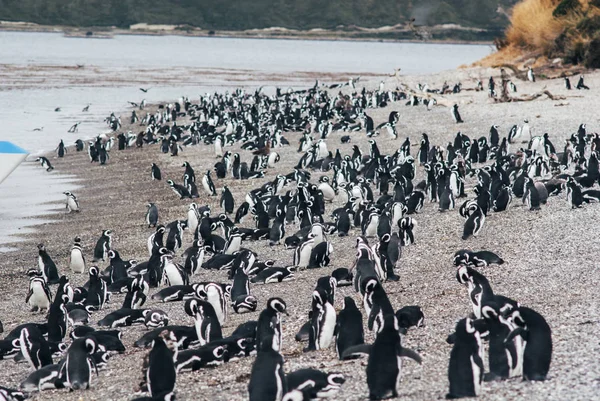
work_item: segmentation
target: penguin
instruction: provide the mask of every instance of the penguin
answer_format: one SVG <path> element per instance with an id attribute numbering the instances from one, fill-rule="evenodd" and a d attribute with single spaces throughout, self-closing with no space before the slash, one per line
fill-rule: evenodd
<path id="1" fill-rule="evenodd" d="M 148 291 L 149 287 L 148 283 L 145 281 L 144 276 L 136 276 L 131 282 L 128 287 L 128 291 L 126 295 L 121 309 L 140 309 L 146 301 L 146 295 Z"/>
<path id="2" fill-rule="evenodd" d="M 68 211 L 70 213 L 74 211 L 75 212 L 80 212 L 80 209 L 78 200 L 76 196 L 72 193 L 68 191 L 62 193 L 67 197 L 66 203 L 66 207 L 65 207 Z"/>
<path id="3" fill-rule="evenodd" d="M 221 327 L 214 309 L 212 303 L 195 298 L 193 298 L 186 301 L 184 308 L 185 312 L 190 316 L 194 318 L 194 324 L 197 336 L 200 346 L 203 346 L 212 341 L 222 339 L 222 332 Z"/>
<path id="4" fill-rule="evenodd" d="M 89 287 L 85 303 L 85 305 L 95 310 L 99 310 L 103 308 L 108 299 L 107 285 L 105 281 L 100 277 L 99 270 L 98 266 L 92 266 L 88 269 L 89 279 Z"/>
<path id="5" fill-rule="evenodd" d="M 523 362 L 523 379 L 529 381 L 543 381 L 546 379 L 551 363 L 553 347 L 551 329 L 542 315 L 532 309 L 521 306 L 511 312 L 509 316 L 510 321 L 516 325 L 515 329 L 506 337 L 505 343 L 513 340 L 516 336 L 520 336 L 523 340 L 524 345 Z"/>
<path id="6" fill-rule="evenodd" d="M 281 213 L 281 211 L 277 209 L 277 215 L 273 222 L 273 223 L 269 232 L 269 245 L 271 246 L 280 244 L 282 239 L 285 237 L 285 215 Z"/>
<path id="7" fill-rule="evenodd" d="M 336 225 L 336 231 L 340 237 L 347 236 L 350 229 L 350 217 L 348 213 L 345 209 L 339 208 L 341 209 L 336 209 L 333 213 Z"/>
<path id="8" fill-rule="evenodd" d="M 456 252 L 454 256 L 454 265 L 458 266 L 462 265 L 480 267 L 485 267 L 494 264 L 502 265 L 505 261 L 495 253 L 488 251 L 484 251 L 474 252 L 464 249 Z"/>
<path id="9" fill-rule="evenodd" d="M 501 212 L 507 210 L 512 201 L 512 190 L 511 186 L 503 185 L 498 194 L 492 203 L 492 210 L 495 212 Z"/>
<path id="10" fill-rule="evenodd" d="M 34 271 L 30 278 L 29 287 L 29 291 L 27 296 L 25 302 L 30 305 L 32 312 L 41 312 L 49 309 L 52 301 L 52 295 L 45 279 L 38 271 Z"/>
<path id="11" fill-rule="evenodd" d="M 165 329 L 161 331 L 157 338 L 154 340 L 152 348 L 145 361 L 145 369 L 143 369 L 144 377 L 144 385 L 151 397 L 155 397 L 161 394 L 168 394 L 174 392 L 177 375 L 176 365 L 178 353 L 178 342 L 173 332 Z"/>
<path id="12" fill-rule="evenodd" d="M 527 73 L 527 77 L 528 81 L 533 82 L 535 82 L 535 74 L 532 68 L 530 67 L 529 66 Z"/>
<path id="13" fill-rule="evenodd" d="M 234 223 L 236 224 L 240 224 L 242 223 L 244 218 L 248 213 L 250 207 L 249 203 L 245 201 L 238 208 L 236 212 Z"/>
<path id="14" fill-rule="evenodd" d="M 151 176 L 152 180 L 158 180 L 158 181 L 162 180 L 162 176 L 160 168 L 154 163 L 152 163 L 151 170 Z"/>
<path id="15" fill-rule="evenodd" d="M 584 79 L 583 75 L 580 75 L 578 82 L 576 86 L 576 89 L 580 90 L 581 89 L 589 90 L 590 88 L 584 84 Z"/>
<path id="16" fill-rule="evenodd" d="M 572 177 L 568 177 L 564 185 L 566 186 L 567 192 L 567 199 L 571 204 L 572 209 L 578 208 L 582 207 L 582 206 L 585 201 L 582 190 L 582 186 Z"/>
<path id="17" fill-rule="evenodd" d="M 425 165 L 428 161 L 428 157 L 430 150 L 430 144 L 427 133 L 423 133 L 418 154 L 418 157 L 420 165 Z"/>
<path id="18" fill-rule="evenodd" d="M 64 388 L 64 381 L 58 377 L 62 366 L 61 364 L 50 364 L 52 365 L 47 365 L 31 373 L 25 380 L 21 382 L 19 387 L 23 391 L 31 393 L 38 391 L 54 389 L 60 389 Z M 15 401 L 19 399 L 8 398 L 6 401 Z M 0 390 L 0 395 L 2 395 L 2 390 Z"/>
<path id="19" fill-rule="evenodd" d="M 227 186 L 223 186 L 221 200 L 220 199 L 220 204 L 222 208 L 226 214 L 232 214 L 235 206 L 233 196 L 231 192 Z"/>
<path id="20" fill-rule="evenodd" d="M 40 271 L 44 277 L 48 285 L 58 284 L 59 280 L 59 277 L 56 265 L 52 259 L 47 252 L 44 244 L 38 244 L 38 266 Z"/>
<path id="21" fill-rule="evenodd" d="M 53 170 L 54 168 L 51 164 L 49 160 L 45 157 L 39 157 L 35 159 L 37 160 L 36 161 L 40 162 L 41 166 L 46 169 L 47 172 L 49 172 Z"/>
<path id="22" fill-rule="evenodd" d="M 364 333 L 362 315 L 355 302 L 352 297 L 346 296 L 343 302 L 343 309 L 340 311 L 336 321 L 335 335 L 336 339 L 336 351 L 340 360 L 341 360 L 344 353 L 349 347 L 362 344 L 364 343 Z"/>
<path id="23" fill-rule="evenodd" d="M 177 356 L 176 369 L 178 373 L 185 370 L 196 371 L 207 366 L 217 366 L 228 360 L 229 356 L 229 343 L 222 345 L 216 345 L 216 341 L 195 349 L 190 349 L 179 352 Z"/>
<path id="24" fill-rule="evenodd" d="M 455 103 L 452 107 L 451 111 L 453 118 L 456 123 L 463 123 L 464 121 L 462 119 L 458 110 L 458 105 L 456 104 Z"/>
<path id="25" fill-rule="evenodd" d="M 333 202 L 336 196 L 335 190 L 333 189 L 329 183 L 329 177 L 325 176 L 324 176 L 319 179 L 319 183 L 318 188 L 323 194 L 323 197 L 324 201 L 329 202 Z"/>
<path id="26" fill-rule="evenodd" d="M 266 284 L 293 280 L 295 277 L 292 271 L 294 268 L 294 266 L 288 266 L 286 267 L 274 267 L 266 268 L 262 270 L 251 279 L 251 283 L 261 283 Z"/>
<path id="27" fill-rule="evenodd" d="M 315 240 L 312 235 L 312 233 L 310 233 L 305 241 L 298 246 L 296 248 L 294 252 L 294 258 L 293 262 L 294 266 L 302 269 L 308 267 L 312 250 L 315 244 Z"/>
<path id="28" fill-rule="evenodd" d="M 402 357 L 407 357 L 412 359 L 421 364 L 421 358 L 417 353 L 402 346 L 397 320 L 395 316 L 392 314 L 383 317 L 383 326 L 379 332 L 369 352 L 368 364 L 366 370 L 369 395 L 369 400 L 378 400 L 397 397 L 397 386 L 399 385 L 401 377 Z"/>
<path id="29" fill-rule="evenodd" d="M 339 391 L 341 387 L 346 381 L 342 373 L 328 373 L 314 369 L 309 368 L 307 369 L 300 369 L 290 373 L 286 376 L 288 388 L 288 391 L 301 390 L 308 399 L 317 399 L 334 397 Z"/>
<path id="30" fill-rule="evenodd" d="M 287 391 L 287 383 L 283 367 L 284 359 L 276 349 L 277 338 L 271 334 L 263 338 L 262 342 L 258 346 L 258 355 L 252 367 L 249 384 L 248 383 L 249 401 L 278 401 L 282 400 L 283 396 Z"/>
<path id="31" fill-rule="evenodd" d="M 286 304 L 284 300 L 280 298 L 275 297 L 268 300 L 266 308 L 259 314 L 258 323 L 256 331 L 256 344 L 260 344 L 259 353 L 269 348 L 278 353 L 282 348 L 282 341 L 281 318 L 280 316 L 282 313 L 288 315 Z"/>
<path id="32" fill-rule="evenodd" d="M 144 323 L 145 319 L 144 312 L 149 311 L 146 309 L 119 309 L 108 314 L 102 319 L 98 321 L 98 326 L 103 327 L 116 328 L 121 327 L 130 326 L 137 323 Z"/>
<path id="33" fill-rule="evenodd" d="M 571 90 L 572 88 L 571 83 L 569 78 L 565 76 L 564 79 L 565 87 L 567 90 Z"/>
<path id="34" fill-rule="evenodd" d="M 399 328 L 400 334 L 406 334 L 409 328 L 414 327 L 423 327 L 425 318 L 421 306 L 411 305 L 413 306 L 406 306 L 401 308 L 394 313 L 398 321 Z"/>
<path id="35" fill-rule="evenodd" d="M 308 348 L 304 351 L 327 349 L 331 344 L 333 340 L 336 324 L 336 312 L 325 290 L 321 288 L 317 288 L 313 291 L 312 298 L 311 331 L 309 337 L 309 343 Z"/>
<path id="36" fill-rule="evenodd" d="M 49 345 L 42 333 L 36 326 L 29 326 L 21 329 L 19 341 L 20 350 L 25 359 L 34 370 L 36 370 L 42 367 L 53 364 L 52 357 Z"/>
<path id="37" fill-rule="evenodd" d="M 204 259 L 205 249 L 201 240 L 194 240 L 192 247 L 188 248 L 184 253 L 185 260 L 184 265 L 184 269 L 188 276 L 191 277 L 195 276 L 199 271 Z"/>
<path id="38" fill-rule="evenodd" d="M 454 333 L 448 337 L 447 342 L 454 345 L 451 351 L 448 371 L 449 387 L 449 391 L 445 398 L 449 399 L 454 399 L 466 397 L 475 397 L 479 394 L 483 377 L 483 359 L 481 343 L 481 336 L 474 321 L 468 317 L 459 321 L 456 326 Z"/>
<path id="39" fill-rule="evenodd" d="M 92 335 L 88 337 L 80 338 L 73 341 L 68 350 L 66 356 L 64 363 L 61 368 L 59 376 L 64 382 L 65 386 L 73 390 L 86 389 L 90 388 L 91 379 L 94 371 L 93 367 L 95 366 L 91 356 L 100 348 L 98 343 Z"/>
<path id="40" fill-rule="evenodd" d="M 316 268 L 328 266 L 330 262 L 330 256 L 333 252 L 333 247 L 331 243 L 332 242 L 324 241 L 313 247 L 307 268 Z"/>
<path id="41" fill-rule="evenodd" d="M 523 198 L 523 204 L 527 203 L 530 210 L 540 210 L 540 195 L 532 179 L 528 177 L 524 177 L 524 184 L 525 188 Z"/>
<path id="42" fill-rule="evenodd" d="M 80 237 L 75 237 L 74 240 L 73 246 L 71 250 L 70 257 L 69 266 L 72 272 L 80 274 L 85 272 L 86 267 L 85 264 L 85 258 L 83 254 Z"/>
<path id="43" fill-rule="evenodd" d="M 173 254 L 167 253 L 160 256 L 161 263 L 161 267 L 162 275 L 161 282 L 169 286 L 174 285 L 189 285 L 189 278 L 182 266 L 177 263 L 173 262 Z"/>
<path id="44" fill-rule="evenodd" d="M 62 139 L 61 139 L 59 144 L 57 148 L 56 147 L 57 157 L 62 158 L 64 157 L 67 152 L 67 150 Z"/>
<path id="45" fill-rule="evenodd" d="M 100 165 L 105 165 L 109 158 L 108 152 L 106 147 L 105 146 L 101 146 L 98 151 L 98 158 L 99 156 Z"/>
<path id="46" fill-rule="evenodd" d="M 489 334 L 487 336 L 489 345 L 488 350 L 489 372 L 484 375 L 484 381 L 504 380 L 511 377 L 520 376 L 522 373 L 522 365 L 523 343 L 521 336 L 517 336 L 511 341 L 506 341 L 507 336 L 516 328 L 516 325 L 504 317 L 502 312 L 495 302 L 488 302 L 482 306 L 482 316 L 485 320 L 485 328 Z"/>
<path id="47" fill-rule="evenodd" d="M 158 223 L 158 210 L 157 206 L 153 203 L 148 203 L 146 206 L 148 210 L 147 210 L 145 218 L 148 225 L 148 228 L 152 227 L 156 228 L 156 227 Z"/>
<path id="48" fill-rule="evenodd" d="M 112 230 L 104 230 L 102 233 L 95 246 L 94 253 L 94 261 L 106 261 L 108 255 L 108 251 L 112 249 Z"/>
<path id="49" fill-rule="evenodd" d="M 464 224 L 462 239 L 465 240 L 472 236 L 477 236 L 481 230 L 484 224 L 485 220 L 485 215 L 480 207 L 476 203 L 472 203 L 469 207 L 467 211 L 467 219 Z"/>
<path id="50" fill-rule="evenodd" d="M 188 198 L 192 199 L 192 196 L 186 187 L 183 186 L 175 183 L 171 180 L 167 180 L 167 183 L 171 188 L 176 195 L 180 197 L 180 199 Z"/>
<path id="51" fill-rule="evenodd" d="M 147 241 L 147 247 L 150 257 L 156 251 L 164 246 L 163 240 L 164 234 L 167 231 L 163 225 L 157 225 L 156 230 L 153 234 L 150 235 Z"/>
<path id="52" fill-rule="evenodd" d="M 167 327 L 169 323 L 169 318 L 167 313 L 159 309 L 148 309 L 143 311 L 144 319 L 144 324 L 147 329 L 157 329 L 163 327 Z M 194 339 L 190 336 L 190 340 L 197 341 L 197 336 L 196 335 Z M 194 332 L 195 334 L 195 330 L 193 328 Z"/>
<path id="53" fill-rule="evenodd" d="M 210 176 L 210 170 L 208 170 L 205 174 L 202 179 L 202 184 L 206 192 L 211 196 L 217 196 L 216 192 L 215 187 Z"/>

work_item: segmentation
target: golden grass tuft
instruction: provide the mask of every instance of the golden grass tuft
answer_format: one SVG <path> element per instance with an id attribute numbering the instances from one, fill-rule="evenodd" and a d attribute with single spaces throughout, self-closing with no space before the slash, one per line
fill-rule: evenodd
<path id="1" fill-rule="evenodd" d="M 511 24 L 506 33 L 506 38 L 509 44 L 519 47 L 537 49 L 544 51 L 549 49 L 558 35 L 563 31 L 564 27 L 562 19 L 558 19 L 553 16 L 553 11 L 560 2 L 560 0 L 526 0 L 514 6 L 511 19 Z"/>

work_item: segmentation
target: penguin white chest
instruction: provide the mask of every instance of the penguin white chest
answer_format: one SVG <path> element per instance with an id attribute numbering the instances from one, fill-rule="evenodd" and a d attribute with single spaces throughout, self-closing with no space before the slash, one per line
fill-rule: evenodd
<path id="1" fill-rule="evenodd" d="M 31 286 L 32 294 L 29 300 L 29 304 L 33 307 L 37 307 L 41 309 L 48 309 L 50 305 L 50 301 L 46 295 L 45 291 L 41 283 L 35 282 Z"/>
<path id="2" fill-rule="evenodd" d="M 85 270 L 85 263 L 81 251 L 77 249 L 73 249 L 71 252 L 71 259 L 70 266 L 71 270 L 75 273 L 83 273 Z"/>
<path id="3" fill-rule="evenodd" d="M 168 281 L 171 286 L 176 285 L 184 285 L 183 278 L 176 266 L 173 263 L 169 262 L 165 264 L 164 270 L 166 277 Z"/>
<path id="4" fill-rule="evenodd" d="M 336 315 L 334 307 L 328 302 L 327 302 L 322 313 L 324 314 L 322 323 L 321 327 L 321 331 L 319 341 L 319 349 L 325 349 L 329 347 L 333 339 L 334 331 L 336 324 Z"/>

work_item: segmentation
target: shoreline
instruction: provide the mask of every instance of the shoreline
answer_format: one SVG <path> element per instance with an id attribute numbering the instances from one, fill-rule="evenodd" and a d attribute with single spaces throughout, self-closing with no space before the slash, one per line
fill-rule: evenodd
<path id="1" fill-rule="evenodd" d="M 594 229 L 600 204 L 571 211 L 564 195 L 553 197 L 540 213 L 526 211 L 517 198 L 508 212 L 490 215 L 481 236 L 466 243 L 459 238 L 462 219 L 456 210 L 439 214 L 436 204 L 426 203 L 423 212 L 414 216 L 418 221 L 415 244 L 405 248 L 399 265 L 400 282 L 385 284 L 393 306 L 422 305 L 427 325 L 403 336 L 403 345 L 418 351 L 425 358 L 422 367 L 410 362 L 403 364 L 402 383 L 399 387 L 400 400 L 428 400 L 442 398 L 447 389 L 447 359 L 451 348 L 444 342 L 457 319 L 471 312 L 464 288 L 456 282 L 450 256 L 464 246 L 497 251 L 508 263 L 482 269 L 498 293 L 513 297 L 543 314 L 552 326 L 556 347 L 549 381 L 535 385 L 517 380 L 484 384 L 483 399 L 500 400 L 519 397 L 535 400 L 579 398 L 588 399 L 597 392 L 595 373 L 600 372 L 597 354 L 598 327 L 585 321 L 598 321 L 598 297 L 592 284 L 600 278 L 598 270 L 588 261 L 599 248 L 599 239 L 591 238 L 580 244 L 577 236 Z M 160 153 L 157 144 L 139 149 L 111 150 L 108 165 L 90 164 L 86 152 L 71 152 L 57 162 L 52 158 L 57 174 L 75 174 L 82 185 L 76 192 L 82 208 L 81 213 L 54 213 L 55 222 L 40 225 L 35 233 L 25 235 L 18 251 L 5 254 L 0 283 L 7 291 L 0 303 L 0 315 L 6 332 L 24 320 L 39 321 L 43 316 L 14 312 L 23 310 L 28 281 L 23 272 L 37 262 L 36 244 L 43 241 L 62 274 L 68 274 L 73 286 L 84 285 L 88 275 L 74 275 L 68 271 L 68 258 L 73 237 L 79 235 L 89 261 L 96 240 L 104 228 L 115 231 L 113 243 L 124 259 L 147 260 L 146 239 L 154 230 L 144 226 L 145 202 L 157 203 L 162 224 L 185 216 L 190 200 L 178 200 L 165 183 L 166 178 L 181 182 L 183 161 L 190 161 L 198 178 L 217 161 L 211 146 L 202 145 L 186 148 L 176 157 Z M 524 103 L 487 104 L 485 92 L 467 92 L 447 97 L 460 104 L 465 125 L 453 125 L 447 108 L 439 105 L 430 112 L 421 107 L 406 107 L 402 101 L 381 109 L 368 109 L 376 124 L 386 120 L 390 110 L 400 110 L 399 140 L 388 139 L 383 135 L 376 139 L 384 154 L 392 153 L 408 135 L 414 145 L 425 131 L 434 145 L 445 145 L 459 130 L 472 137 L 484 136 L 492 122 L 500 124 L 505 135 L 511 125 L 530 115 L 536 135 L 547 129 L 558 149 L 562 138 L 586 117 L 591 131 L 599 129 L 594 108 L 600 86 L 600 72 L 586 78 L 593 89 L 583 98 L 569 98 L 570 106 L 558 107 L 548 99 Z M 302 354 L 303 345 L 292 339 L 305 320 L 315 279 L 339 267 L 349 267 L 354 259 L 353 242 L 359 231 L 354 229 L 349 237 L 328 236 L 335 249 L 331 267 L 298 272 L 296 280 L 277 284 L 251 285 L 251 291 L 259 300 L 259 311 L 270 296 L 280 296 L 287 300 L 291 315 L 284 320 L 284 352 L 286 373 L 305 366 L 344 373 L 347 380 L 338 395 L 339 399 L 362 400 L 367 395 L 364 367 L 360 361 L 338 362 L 332 349 Z M 122 329 L 126 355 L 114 355 L 86 392 L 45 391 L 38 398 L 51 401 L 84 399 L 131 399 L 146 351 L 130 346 L 146 331 L 138 325 Z M 247 398 L 246 385 L 254 356 L 217 367 L 178 375 L 176 389 L 179 400 L 205 399 L 235 401 Z M 275 149 L 282 159 L 275 169 L 268 169 L 264 179 L 243 181 L 213 178 L 218 191 L 225 183 L 233 193 L 237 207 L 247 192 L 283 173 L 291 171 L 299 156 L 295 147 L 300 133 L 283 133 L 292 146 Z M 401 76 L 401 80 L 412 88 L 418 82 L 427 82 L 433 87 L 460 80 L 469 87 L 474 77 L 484 77 L 494 71 L 489 69 L 453 70 L 428 76 Z M 282 246 L 269 247 L 267 241 L 243 243 L 258 253 L 260 259 L 275 259 L 277 266 L 289 265 L 293 253 Z M 0 383 L 14 387 L 28 374 L 29 366 L 4 360 Z M 352 143 L 341 145 L 341 132 L 332 134 L 328 142 L 331 151 L 339 147 L 343 154 L 350 154 L 355 144 L 365 153 L 368 145 L 364 132 L 352 133 Z M 169 313 L 172 324 L 193 324 L 180 303 L 162 304 L 150 301 L 144 306 L 157 307 Z M 559 80 L 534 83 L 518 82 L 520 93 L 531 93 L 546 85 L 554 93 L 564 94 Z M 226 336 L 240 323 L 257 317 L 259 312 L 243 315 L 231 314 L 223 329 Z M 124 295 L 116 295 L 105 310 L 93 313 L 93 323 L 120 306 Z M 220 213 L 219 197 L 207 197 L 200 186 L 201 197 L 195 202 L 212 206 L 212 214 Z M 203 271 L 193 281 L 210 280 L 227 282 L 225 272 Z M 158 163 L 163 173 L 163 182 L 150 181 L 150 162 Z M 226 151 L 239 152 L 243 161 L 250 162 L 252 155 L 237 143 Z M 352 288 L 343 287 L 336 296 L 336 309 L 345 295 L 357 298 Z M 561 290 L 566 280 L 574 287 L 566 303 Z M 577 228 L 563 234 L 565 218 Z M 125 132 L 140 126 L 125 124 L 118 132 Z M 191 242 L 190 232 L 184 234 L 184 250 Z M 386 86 L 398 83 L 394 78 L 386 78 Z M 288 226 L 287 235 L 293 234 L 298 226 Z M 423 177 L 423 169 L 419 167 L 416 182 Z M 313 183 L 322 173 L 313 171 Z M 129 112 L 119 113 L 125 123 Z M 326 210 L 339 206 L 339 199 Z M 242 226 L 251 227 L 249 217 Z M 366 340 L 371 343 L 372 335 L 368 332 Z"/>
<path id="2" fill-rule="evenodd" d="M 308 31 L 302 31 L 286 30 L 280 31 L 267 29 L 247 31 L 216 31 L 211 35 L 211 31 L 195 29 L 192 33 L 180 30 L 159 31 L 147 30 L 134 30 L 104 27 L 77 27 L 37 25 L 29 26 L 10 25 L 0 23 L 0 32 L 49 33 L 61 33 L 67 37 L 74 38 L 97 39 L 110 39 L 114 36 L 122 35 L 143 36 L 175 36 L 190 37 L 236 39 L 293 40 L 320 41 L 328 41 L 337 42 L 341 41 L 360 42 L 403 43 L 420 44 L 443 44 L 466 45 L 493 45 L 493 40 L 485 40 L 435 39 L 424 40 L 408 39 L 395 39 L 371 37 L 355 37 L 351 35 L 360 34 L 361 30 L 351 31 L 344 31 L 326 30 L 330 35 Z M 99 32 L 98 36 L 86 36 L 86 31 Z M 276 32 L 286 32 L 280 35 Z"/>

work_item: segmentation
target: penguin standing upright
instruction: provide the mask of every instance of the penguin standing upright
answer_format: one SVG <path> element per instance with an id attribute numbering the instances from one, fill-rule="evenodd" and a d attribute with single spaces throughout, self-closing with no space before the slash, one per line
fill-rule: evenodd
<path id="1" fill-rule="evenodd" d="M 103 308 L 108 298 L 107 285 L 105 280 L 100 277 L 99 267 L 95 266 L 91 266 L 88 270 L 89 278 L 89 287 L 85 303 L 85 306 L 89 307 L 94 310 L 104 309 Z"/>
<path id="2" fill-rule="evenodd" d="M 210 170 L 208 170 L 205 174 L 202 179 L 202 184 L 206 192 L 211 196 L 216 196 L 216 190 L 214 185 L 210 176 Z"/>
<path id="3" fill-rule="evenodd" d="M 231 192 L 227 186 L 223 186 L 221 199 L 220 204 L 226 214 L 232 214 L 235 206 L 233 196 Z"/>
<path id="4" fill-rule="evenodd" d="M 366 371 L 367 375 L 367 382 L 369 389 L 369 396 L 370 400 L 378 400 L 397 397 L 397 387 L 400 382 L 401 374 L 402 357 L 408 357 L 421 364 L 421 359 L 419 355 L 413 351 L 402 347 L 398 324 L 396 317 L 393 314 L 384 316 L 383 326 L 379 332 L 370 350 Z"/>
<path id="5" fill-rule="evenodd" d="M 152 163 L 151 172 L 152 181 L 153 180 L 162 180 L 162 176 L 160 168 L 154 163 Z"/>
<path id="6" fill-rule="evenodd" d="M 148 228 L 152 227 L 156 227 L 158 223 L 158 210 L 157 206 L 153 203 L 148 203 L 146 206 L 148 210 L 147 210 L 145 218 L 148 225 Z"/>
<path id="7" fill-rule="evenodd" d="M 92 355 L 99 349 L 99 345 L 93 336 L 89 336 L 74 340 L 68 349 L 64 364 L 63 364 L 59 375 L 65 382 L 65 386 L 71 388 L 72 390 L 87 389 L 90 387 L 91 379 L 95 370 L 93 368 L 95 365 Z"/>
<path id="8" fill-rule="evenodd" d="M 344 298 L 344 306 L 337 318 L 335 331 L 336 339 L 336 349 L 339 359 L 342 359 L 345 350 L 352 346 L 359 345 L 364 343 L 364 331 L 363 327 L 362 314 L 357 307 L 353 297 L 348 296 Z"/>
<path id="9" fill-rule="evenodd" d="M 571 90 L 572 88 L 571 83 L 569 78 L 565 76 L 564 79 L 565 83 L 565 87 L 567 90 Z"/>
<path id="10" fill-rule="evenodd" d="M 19 341 L 20 350 L 23 356 L 33 369 L 35 370 L 53 363 L 49 345 L 39 328 L 34 325 L 28 325 L 20 330 Z"/>
<path id="11" fill-rule="evenodd" d="M 468 317 L 459 321 L 456 326 L 454 333 L 448 337 L 447 342 L 453 345 L 450 357 L 448 372 L 449 386 L 449 392 L 446 396 L 447 399 L 453 399 L 467 397 L 476 397 L 479 393 L 483 376 L 483 362 L 480 333 L 476 328 L 473 320 Z"/>
<path id="12" fill-rule="evenodd" d="M 173 393 L 175 387 L 177 374 L 176 368 L 176 364 L 178 352 L 178 345 L 175 337 L 171 331 L 167 330 L 163 330 L 153 342 L 153 346 L 144 363 L 145 367 L 143 370 L 145 382 L 142 387 L 146 387 L 151 397 L 156 397 L 160 395 L 166 400 L 169 399 L 168 395 Z"/>
<path id="13" fill-rule="evenodd" d="M 30 279 L 29 286 L 29 291 L 27 296 L 25 302 L 30 305 L 32 312 L 44 311 L 49 309 L 52 301 L 52 295 L 45 279 L 42 274 L 33 268 Z"/>
<path id="14" fill-rule="evenodd" d="M 523 203 L 527 203 L 531 211 L 532 210 L 540 210 L 540 195 L 532 179 L 528 177 L 523 178 L 525 182 L 525 186 L 523 198 Z"/>
<path id="15" fill-rule="evenodd" d="M 280 353 L 274 349 L 277 339 L 272 335 L 263 338 L 261 343 L 257 345 L 258 355 L 252 367 L 250 379 L 248 386 L 249 396 L 249 401 L 281 401 L 284 395 L 287 391 L 287 384 L 283 366 L 284 360 Z"/>
<path id="16" fill-rule="evenodd" d="M 325 349 L 329 347 L 333 339 L 336 325 L 336 312 L 325 290 L 321 288 L 317 288 L 313 291 L 312 300 L 311 329 L 309 337 L 309 345 L 306 351 Z"/>
<path id="17" fill-rule="evenodd" d="M 104 230 L 101 236 L 98 240 L 95 247 L 94 252 L 94 261 L 100 261 L 98 260 L 106 261 L 108 256 L 108 252 L 112 247 L 112 230 Z"/>
<path id="18" fill-rule="evenodd" d="M 80 237 L 75 237 L 74 240 L 73 246 L 71 250 L 70 257 L 70 263 L 69 261 L 70 268 L 73 273 L 78 273 L 80 274 L 85 272 L 85 258 L 83 254 Z"/>
<path id="19" fill-rule="evenodd" d="M 533 82 L 535 82 L 535 75 L 533 69 L 530 67 L 529 66 L 527 73 L 527 77 L 528 81 Z"/>
<path id="20" fill-rule="evenodd" d="M 524 380 L 535 381 L 545 381 L 551 364 L 553 346 L 551 329 L 543 316 L 531 309 L 521 306 L 510 314 L 509 319 L 517 326 L 507 337 L 505 341 L 507 342 L 518 336 L 522 337 L 524 343 L 523 364 L 523 376 Z"/>
<path id="21" fill-rule="evenodd" d="M 461 117 L 458 109 L 458 105 L 456 104 L 455 103 L 452 107 L 451 112 L 454 119 L 456 123 L 462 123 L 464 122 Z"/>
<path id="22" fill-rule="evenodd" d="M 430 150 L 430 144 L 427 133 L 424 133 L 423 132 L 418 155 L 418 157 L 420 165 L 425 165 L 428 161 L 428 157 Z"/>
<path id="23" fill-rule="evenodd" d="M 193 298 L 186 301 L 184 308 L 188 315 L 194 318 L 194 324 L 199 343 L 202 347 L 203 346 L 213 341 L 222 339 L 222 329 L 214 309 L 211 303 L 195 298 Z"/>
<path id="24" fill-rule="evenodd" d="M 62 193 L 67 196 L 66 207 L 69 213 L 73 211 L 78 212 L 80 212 L 80 209 L 78 200 L 76 196 L 72 193 L 68 191 Z"/>
<path id="25" fill-rule="evenodd" d="M 62 138 L 56 150 L 57 154 L 57 157 L 62 158 L 64 157 L 67 151 L 63 141 Z"/>
<path id="26" fill-rule="evenodd" d="M 41 273 L 44 277 L 46 281 L 49 285 L 56 284 L 59 282 L 59 277 L 56 265 L 52 259 L 47 252 L 44 244 L 38 244 L 38 266 Z"/>
<path id="27" fill-rule="evenodd" d="M 259 315 L 256 333 L 256 344 L 267 345 L 272 347 L 273 350 L 278 352 L 282 348 L 281 313 L 288 314 L 285 301 L 280 298 L 270 298 L 267 302 L 267 306 Z M 265 340 L 271 336 L 273 337 L 270 342 Z M 264 347 L 259 347 L 259 353 Z"/>

